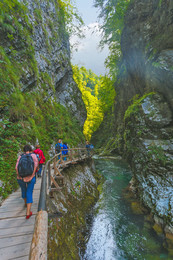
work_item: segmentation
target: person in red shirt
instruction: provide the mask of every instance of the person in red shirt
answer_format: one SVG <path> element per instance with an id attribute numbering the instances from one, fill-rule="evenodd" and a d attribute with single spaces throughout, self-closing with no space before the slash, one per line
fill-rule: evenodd
<path id="1" fill-rule="evenodd" d="M 40 177 L 41 177 L 42 167 L 42 166 L 45 162 L 45 157 L 42 150 L 40 149 L 40 145 L 36 145 L 36 148 L 33 152 L 37 155 L 39 163 L 39 169 L 37 173 L 37 176 Z"/>

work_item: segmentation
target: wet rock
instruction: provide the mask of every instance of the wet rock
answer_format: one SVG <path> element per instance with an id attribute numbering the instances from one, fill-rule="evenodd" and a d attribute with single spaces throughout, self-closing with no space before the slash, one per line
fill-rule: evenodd
<path id="1" fill-rule="evenodd" d="M 148 97 L 143 101 L 142 106 L 143 111 L 150 124 L 152 124 L 153 127 L 158 127 L 160 128 L 166 126 L 170 124 L 172 120 L 172 113 L 166 101 L 162 100 L 160 95 L 154 95 L 154 96 L 151 100 L 151 97 Z"/>
<path id="2" fill-rule="evenodd" d="M 143 203 L 149 208 L 155 217 L 154 216 L 155 223 L 170 226 L 173 224 L 173 206 L 172 202 L 173 192 L 173 175 L 172 168 L 173 162 L 172 158 L 173 152 L 173 131 L 170 133 L 170 124 L 172 124 L 172 112 L 169 107 L 157 93 L 156 97 L 152 96 L 146 98 L 142 101 L 140 110 L 136 112 L 135 117 L 129 119 L 130 124 L 126 123 L 126 131 L 129 135 L 126 135 L 126 148 L 133 161 L 129 161 L 132 167 L 134 174 L 133 181 L 138 190 L 139 195 L 142 199 Z M 141 133 L 140 137 L 137 137 L 138 130 L 140 129 Z M 143 134 L 143 128 L 148 129 L 149 135 L 146 130 Z M 169 136 L 169 139 L 164 137 Z M 142 129 L 141 126 L 141 120 L 142 121 Z M 164 135 L 166 131 L 167 135 Z M 136 138 L 132 137 L 136 136 Z"/>

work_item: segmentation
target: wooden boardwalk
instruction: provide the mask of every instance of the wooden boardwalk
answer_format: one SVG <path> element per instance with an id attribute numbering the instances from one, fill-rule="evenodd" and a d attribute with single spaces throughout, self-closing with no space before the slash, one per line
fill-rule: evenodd
<path id="1" fill-rule="evenodd" d="M 18 259 L 21 260 L 28 260 L 29 258 L 30 247 L 34 231 L 35 220 L 35 216 L 37 212 L 38 205 L 40 192 L 41 178 L 37 179 L 34 189 L 33 196 L 33 202 L 31 210 L 33 214 L 27 221 L 26 217 L 26 207 L 24 207 L 24 202 L 21 196 L 21 190 L 19 189 L 13 193 L 5 200 L 0 208 L 0 260 Z"/>

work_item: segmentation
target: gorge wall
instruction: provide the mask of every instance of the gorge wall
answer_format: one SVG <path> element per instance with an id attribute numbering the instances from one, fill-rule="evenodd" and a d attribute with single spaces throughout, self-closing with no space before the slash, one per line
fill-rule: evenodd
<path id="1" fill-rule="evenodd" d="M 107 116 L 101 127 L 101 131 L 97 133 L 96 140 L 105 133 L 104 137 L 107 141 L 102 149 L 102 153 L 117 153 L 123 155 L 127 160 L 131 166 L 133 173 L 132 187 L 143 203 L 152 213 L 156 222 L 161 224 L 164 230 L 173 233 L 173 206 L 172 202 L 173 188 L 173 172 L 172 168 L 173 164 L 173 2 L 170 0 L 148 0 L 144 1 L 136 0 L 130 3 L 128 10 L 125 16 L 123 34 L 122 32 L 121 44 L 123 59 L 116 87 L 117 95 L 114 110 L 114 116 Z"/>
<path id="2" fill-rule="evenodd" d="M 17 154 L 26 143 L 34 145 L 39 142 L 47 158 L 51 147 L 54 152 L 54 145 L 58 138 L 61 137 L 72 146 L 74 146 L 84 141 L 84 137 L 82 131 L 82 126 L 86 117 L 86 111 L 78 88 L 73 79 L 70 61 L 70 55 L 69 36 L 65 28 L 67 14 L 62 1 L 48 0 L 41 1 L 33 0 L 26 1 L 24 0 L 8 0 L 0 3 L 0 32 L 1 36 L 0 41 L 0 87 L 1 91 L 0 102 L 0 132 L 1 136 L 0 145 L 1 150 L 0 159 L 0 196 L 6 197 L 13 189 L 16 184 L 14 166 L 17 158 Z"/>

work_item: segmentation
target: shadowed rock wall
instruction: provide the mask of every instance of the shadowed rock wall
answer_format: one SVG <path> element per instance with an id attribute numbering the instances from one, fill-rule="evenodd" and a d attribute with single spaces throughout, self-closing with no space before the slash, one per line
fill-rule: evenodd
<path id="1" fill-rule="evenodd" d="M 134 174 L 133 183 L 136 187 L 137 193 L 140 197 L 143 203 L 150 209 L 154 216 L 156 221 L 160 223 L 166 231 L 173 231 L 173 218 L 172 197 L 173 183 L 172 185 L 173 172 L 172 168 L 173 162 L 173 2 L 170 0 L 157 1 L 149 0 L 144 1 L 136 0 L 131 3 L 125 18 L 125 26 L 122 36 L 122 43 L 123 63 L 125 66 L 125 71 L 120 75 L 121 83 L 118 89 L 119 97 L 115 109 L 116 130 L 120 119 L 124 122 L 123 129 L 123 138 L 120 149 L 131 165 Z M 136 101 L 128 101 L 137 94 L 143 99 L 136 98 Z M 145 97 L 144 94 L 153 91 L 156 93 Z"/>
<path id="2" fill-rule="evenodd" d="M 102 124 L 100 130 L 95 134 L 97 142 L 104 144 L 101 152 L 107 154 L 114 153 L 118 153 L 124 156 L 131 166 L 134 176 L 132 182 L 136 189 L 136 194 L 153 214 L 156 221 L 160 223 L 165 231 L 173 232 L 173 207 L 172 203 L 173 189 L 173 118 L 173 2 L 170 0 L 133 0 L 130 4 L 124 20 L 125 27 L 122 34 L 121 43 L 123 57 L 122 64 L 116 85 L 117 96 L 115 102 L 114 117 L 108 115 Z"/>

